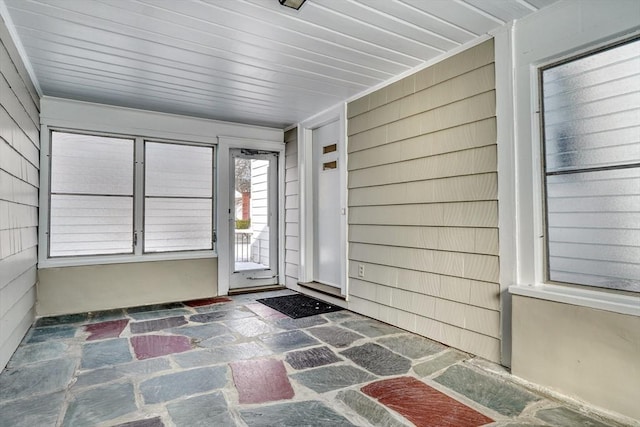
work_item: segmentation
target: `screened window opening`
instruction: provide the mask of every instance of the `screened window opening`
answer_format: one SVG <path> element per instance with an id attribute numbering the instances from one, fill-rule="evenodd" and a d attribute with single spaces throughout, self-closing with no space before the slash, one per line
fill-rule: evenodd
<path id="1" fill-rule="evenodd" d="M 51 141 L 51 184 L 50 205 L 49 256 L 54 257 L 133 253 L 133 176 L 134 140 L 59 132 L 52 132 Z"/>
<path id="2" fill-rule="evenodd" d="M 144 221 L 144 252 L 160 252 L 194 250 L 213 250 L 212 228 L 213 208 L 213 147 L 208 147 L 152 142 L 146 141 L 145 146 L 145 198 Z"/>
<path id="3" fill-rule="evenodd" d="M 556 65 L 541 70 L 544 165 L 546 200 L 546 232 L 547 278 L 552 281 L 629 291 L 640 292 L 640 39 L 632 41 Z"/>

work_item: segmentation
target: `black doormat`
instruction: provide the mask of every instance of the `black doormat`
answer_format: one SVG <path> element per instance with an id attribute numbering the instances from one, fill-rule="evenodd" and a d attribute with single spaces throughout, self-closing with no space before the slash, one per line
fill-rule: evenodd
<path id="1" fill-rule="evenodd" d="M 290 295 L 270 298 L 258 299 L 257 301 L 282 313 L 294 319 L 342 310 L 342 308 L 301 294 Z"/>

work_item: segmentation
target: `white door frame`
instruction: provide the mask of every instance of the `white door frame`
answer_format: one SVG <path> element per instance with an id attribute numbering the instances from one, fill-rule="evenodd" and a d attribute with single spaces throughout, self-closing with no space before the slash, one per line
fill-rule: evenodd
<path id="1" fill-rule="evenodd" d="M 338 148 L 338 168 L 340 176 L 340 205 L 342 216 L 340 227 L 341 243 L 340 241 L 341 294 L 346 298 L 348 294 L 348 283 L 347 264 L 348 258 L 347 223 L 347 166 L 346 103 L 344 103 L 325 111 L 301 123 L 298 127 L 298 158 L 300 211 L 299 226 L 300 247 L 299 258 L 299 282 L 304 283 L 313 281 L 314 274 L 313 269 L 314 248 L 313 233 L 313 187 L 312 136 L 313 130 L 334 121 L 339 121 Z"/>
<path id="2" fill-rule="evenodd" d="M 278 282 L 282 284 L 285 282 L 284 269 L 284 208 L 285 204 L 284 189 L 284 166 L 285 146 L 284 142 L 279 142 L 222 136 L 218 138 L 216 185 L 217 191 L 216 220 L 217 224 L 216 231 L 217 240 L 216 249 L 218 256 L 218 295 L 228 295 L 231 275 L 234 271 L 231 267 L 233 261 L 230 250 L 230 232 L 229 209 L 234 209 L 230 202 L 230 155 L 229 150 L 233 148 L 243 148 L 270 151 L 279 153 L 278 170 Z"/>

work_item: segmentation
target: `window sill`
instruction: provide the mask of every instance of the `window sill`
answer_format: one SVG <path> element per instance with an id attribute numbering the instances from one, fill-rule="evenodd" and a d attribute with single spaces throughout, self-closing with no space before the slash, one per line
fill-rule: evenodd
<path id="1" fill-rule="evenodd" d="M 98 265 L 132 263 L 162 261 L 189 260 L 196 259 L 217 258 L 217 253 L 214 251 L 195 251 L 191 252 L 177 252 L 167 253 L 147 254 L 139 256 L 132 255 L 95 256 L 45 259 L 39 262 L 37 267 L 40 269 L 62 267 L 68 267 Z"/>
<path id="2" fill-rule="evenodd" d="M 535 286 L 529 285 L 517 285 L 509 287 L 509 292 L 513 295 L 523 296 L 586 307 L 608 311 L 616 313 L 636 316 L 640 316 L 640 297 L 584 289 L 545 284 Z"/>

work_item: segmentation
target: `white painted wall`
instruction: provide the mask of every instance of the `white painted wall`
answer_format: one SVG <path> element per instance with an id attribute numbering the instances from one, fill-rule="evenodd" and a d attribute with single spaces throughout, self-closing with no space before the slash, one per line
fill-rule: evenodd
<path id="1" fill-rule="evenodd" d="M 501 243 L 514 249 L 516 259 L 514 277 L 516 285 L 510 289 L 514 295 L 512 366 L 514 374 L 613 412 L 639 419 L 640 337 L 638 326 L 640 299 L 636 296 L 544 284 L 543 213 L 541 183 L 540 137 L 538 117 L 538 86 L 537 71 L 540 66 L 590 50 L 640 30 L 640 3 L 636 0 L 565 0 L 554 4 L 515 23 L 511 49 L 499 51 L 503 56 L 513 52 L 513 87 L 515 95 L 513 116 L 501 118 L 515 123 L 513 132 L 515 144 L 499 146 L 499 158 L 513 158 L 513 166 L 500 170 L 501 182 L 515 182 L 515 192 L 500 199 L 501 211 L 517 220 L 513 224 L 501 226 Z M 499 81 L 498 96 L 509 92 L 507 78 Z"/>
<path id="2" fill-rule="evenodd" d="M 285 149 L 285 218 L 285 285 L 290 288 L 297 287 L 298 279 L 298 268 L 300 244 L 299 239 L 299 190 L 298 167 L 298 151 L 297 127 L 284 133 Z"/>
<path id="3" fill-rule="evenodd" d="M 0 19 L 0 371 L 3 369 L 34 320 L 36 295 L 37 232 L 39 155 L 39 96 L 30 79 L 4 22 Z"/>

